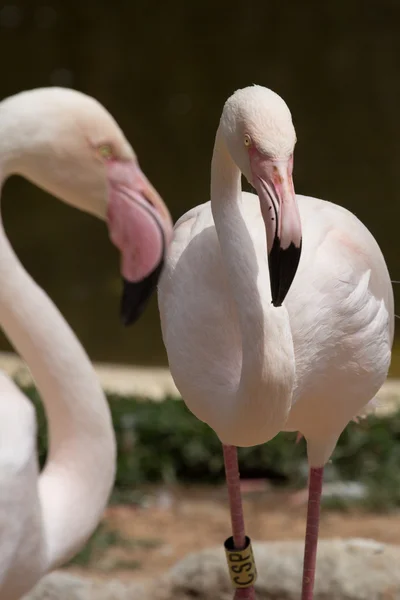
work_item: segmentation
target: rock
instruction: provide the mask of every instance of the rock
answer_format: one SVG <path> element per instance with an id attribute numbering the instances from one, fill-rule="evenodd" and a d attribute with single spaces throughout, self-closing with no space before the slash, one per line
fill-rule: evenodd
<path id="1" fill-rule="evenodd" d="M 144 586 L 122 583 L 116 579 L 108 581 L 93 581 L 63 572 L 56 572 L 46 577 L 24 600 L 194 600 L 232 600 L 233 594 L 222 547 L 191 554 L 181 561 L 164 576 Z M 321 540 L 318 553 L 318 565 L 314 600 L 400 600 L 400 547 L 383 544 L 371 540 L 359 539 L 337 540 Z M 258 572 L 256 595 L 257 600 L 299 600 L 300 593 L 303 553 L 303 542 L 285 542 L 253 543 Z"/>
<path id="2" fill-rule="evenodd" d="M 92 585 L 89 579 L 86 580 L 60 571 L 51 573 L 41 580 L 41 582 L 36 586 L 32 592 L 25 596 L 23 600 L 87 600 L 89 597 L 90 589 Z"/>
<path id="3" fill-rule="evenodd" d="M 322 494 L 322 498 L 336 498 L 346 500 L 360 500 L 365 499 L 368 495 L 368 487 L 363 483 L 355 481 L 336 481 L 334 482 L 329 482 L 323 485 Z"/>
<path id="4" fill-rule="evenodd" d="M 339 540 L 321 540 L 318 553 L 318 565 L 314 600 L 400 600 L 400 548 L 363 539 Z M 233 596 L 222 549 L 213 549 L 190 555 L 175 566 L 165 579 L 165 590 L 159 584 L 150 597 L 154 600 L 187 600 L 195 598 L 199 600 L 232 600 Z M 301 593 L 301 583 L 303 552 L 303 542 L 290 542 L 252 543 L 258 571 L 258 578 L 256 586 L 256 600 L 299 600 Z"/>
<path id="5" fill-rule="evenodd" d="M 61 571 L 57 571 L 45 576 L 34 589 L 28 595 L 24 596 L 23 600 L 151 600 L 146 594 L 143 586 L 139 584 L 129 584 L 120 582 L 116 579 L 107 581 L 97 581 L 84 577 L 80 577 Z"/>

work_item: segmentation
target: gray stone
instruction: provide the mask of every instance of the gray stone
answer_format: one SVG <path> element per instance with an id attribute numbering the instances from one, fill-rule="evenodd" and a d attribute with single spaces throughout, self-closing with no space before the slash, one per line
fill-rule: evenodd
<path id="1" fill-rule="evenodd" d="M 318 553 L 318 565 L 314 600 L 400 600 L 400 547 L 377 543 L 372 540 L 341 540 L 321 540 Z M 166 591 L 153 594 L 153 600 L 187 600 L 195 598 L 199 600 L 232 600 L 232 594 L 223 549 L 213 549 L 190 555 L 176 565 L 166 577 L 167 586 Z M 256 586 L 256 600 L 299 600 L 301 595 L 301 583 L 303 552 L 303 542 L 286 542 L 254 543 L 253 547 L 258 571 L 258 578 Z"/>
<path id="2" fill-rule="evenodd" d="M 106 581 L 94 580 L 84 577 L 80 577 L 61 571 L 56 571 L 44 577 L 34 590 L 24 597 L 23 600 L 151 600 L 145 594 L 143 586 L 138 584 L 131 584 L 123 583 L 113 579 Z"/>
<path id="3" fill-rule="evenodd" d="M 28 595 L 24 597 L 24 600 L 68 600 L 88 600 L 91 586 L 92 585 L 90 580 L 68 574 L 61 571 L 56 571 L 43 578 L 39 584 Z"/>
<path id="4" fill-rule="evenodd" d="M 361 500 L 366 498 L 369 492 L 368 488 L 365 484 L 355 481 L 334 481 L 323 484 L 322 495 L 323 498 L 337 498 L 347 500 Z"/>

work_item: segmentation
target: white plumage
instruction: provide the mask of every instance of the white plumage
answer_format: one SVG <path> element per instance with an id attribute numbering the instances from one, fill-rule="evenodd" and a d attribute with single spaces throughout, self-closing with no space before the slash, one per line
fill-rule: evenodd
<path id="1" fill-rule="evenodd" d="M 291 360 L 290 337 L 293 341 L 296 373 L 288 418 L 282 425 L 283 430 L 300 431 L 306 438 L 313 457 L 311 464 L 320 465 L 327 460 L 343 428 L 375 395 L 385 380 L 389 367 L 394 330 L 393 297 L 391 282 L 384 259 L 374 238 L 362 223 L 349 211 L 332 203 L 304 196 L 297 196 L 303 234 L 303 245 L 299 268 L 285 302 L 285 308 L 275 309 L 270 305 L 269 280 L 265 234 L 257 195 L 242 193 L 241 213 L 254 246 L 258 263 L 265 263 L 263 274 L 267 280 L 258 284 L 267 292 L 263 309 L 279 316 L 274 339 L 268 340 L 271 353 L 265 357 L 265 370 L 273 362 L 273 368 L 288 368 L 281 359 Z M 239 310 L 230 291 L 209 202 L 188 212 L 177 223 L 168 261 L 159 286 L 159 296 L 164 339 L 174 380 L 189 408 L 218 432 L 225 430 L 225 425 L 236 411 L 236 405 L 228 403 L 239 383 L 243 353 L 238 312 L 242 307 L 259 317 L 261 333 L 260 299 L 247 294 Z M 222 440 L 234 445 L 248 446 L 268 441 L 260 411 L 268 419 L 268 386 L 261 407 L 254 406 L 250 393 L 246 403 L 248 415 L 238 419 L 238 435 L 222 434 Z M 288 344 L 287 354 L 281 348 Z"/>
<path id="2" fill-rule="evenodd" d="M 340 206 L 314 198 L 294 195 L 290 168 L 295 140 L 295 135 L 289 111 L 281 98 L 269 90 L 255 86 L 237 92 L 226 102 L 216 136 L 211 173 L 211 201 L 190 210 L 177 222 L 167 264 L 159 286 L 159 302 L 163 335 L 172 376 L 189 409 L 212 427 L 225 445 L 250 446 L 266 442 L 282 430 L 299 431 L 306 437 L 310 467 L 322 467 L 330 457 L 340 434 L 350 420 L 362 411 L 384 382 L 389 369 L 394 330 L 394 314 L 392 286 L 384 258 L 373 236 L 353 214 Z M 271 266 L 268 261 L 274 235 L 283 248 L 298 239 L 300 225 L 296 220 L 296 203 L 300 216 L 302 239 L 301 259 L 294 280 L 281 307 L 271 305 Z M 258 196 L 241 191 L 240 172 L 257 188 Z M 280 226 L 269 221 L 274 212 Z"/>

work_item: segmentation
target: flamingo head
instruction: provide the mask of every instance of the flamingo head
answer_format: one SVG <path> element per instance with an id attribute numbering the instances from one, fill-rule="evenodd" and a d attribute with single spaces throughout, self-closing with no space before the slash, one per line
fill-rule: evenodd
<path id="1" fill-rule="evenodd" d="M 253 86 L 236 91 L 227 101 L 224 107 L 220 125 L 230 154 L 242 173 L 257 192 L 259 198 L 262 217 L 266 228 L 267 246 L 272 300 L 273 306 L 281 306 L 295 277 L 301 254 L 302 238 L 300 217 L 292 181 L 293 157 L 296 136 L 290 112 L 286 104 L 280 96 L 268 89 L 260 86 Z"/>
<path id="2" fill-rule="evenodd" d="M 14 139 L 6 155 L 5 174 L 19 173 L 62 200 L 107 222 L 110 238 L 121 254 L 121 271 L 124 285 L 121 306 L 121 316 L 125 325 L 130 324 L 139 317 L 156 285 L 163 266 L 164 257 L 172 237 L 172 222 L 168 209 L 157 192 L 141 170 L 136 155 L 112 116 L 96 100 L 77 91 L 59 88 L 45 88 L 21 93 L 0 103 L 2 122 L 7 122 Z"/>

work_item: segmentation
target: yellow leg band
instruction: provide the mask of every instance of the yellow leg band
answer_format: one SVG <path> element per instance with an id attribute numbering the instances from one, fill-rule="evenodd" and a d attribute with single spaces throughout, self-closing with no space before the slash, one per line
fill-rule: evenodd
<path id="1" fill-rule="evenodd" d="M 234 544 L 233 537 L 228 538 L 225 542 L 224 545 L 230 576 L 232 583 L 235 588 L 247 588 L 252 586 L 255 584 L 257 577 L 257 572 L 250 539 L 246 536 L 245 540 L 246 544 L 244 549 L 238 550 L 234 549 Z"/>

